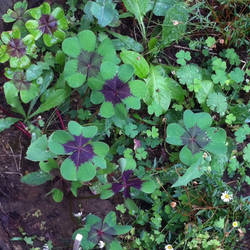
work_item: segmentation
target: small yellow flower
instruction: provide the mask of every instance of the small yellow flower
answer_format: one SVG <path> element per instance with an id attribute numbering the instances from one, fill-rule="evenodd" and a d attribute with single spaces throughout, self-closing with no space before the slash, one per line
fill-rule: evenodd
<path id="1" fill-rule="evenodd" d="M 165 246 L 165 250 L 174 250 L 174 247 L 173 249 L 172 245 L 169 244 Z"/>
<path id="2" fill-rule="evenodd" d="M 240 225 L 239 224 L 237 221 L 234 221 L 232 224 L 233 227 L 236 228 Z"/>
<path id="3" fill-rule="evenodd" d="M 229 202 L 233 199 L 233 195 L 231 193 L 230 195 L 228 191 L 224 191 L 226 192 L 222 193 L 221 198 L 224 202 Z"/>

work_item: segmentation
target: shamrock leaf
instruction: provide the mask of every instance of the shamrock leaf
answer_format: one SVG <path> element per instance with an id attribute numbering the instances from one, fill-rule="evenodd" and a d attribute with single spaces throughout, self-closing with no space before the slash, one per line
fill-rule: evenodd
<path id="1" fill-rule="evenodd" d="M 185 52 L 184 50 L 180 50 L 177 54 L 176 52 L 177 62 L 178 64 L 182 65 L 186 65 L 186 61 L 190 61 L 191 60 L 191 56 L 189 51 Z"/>

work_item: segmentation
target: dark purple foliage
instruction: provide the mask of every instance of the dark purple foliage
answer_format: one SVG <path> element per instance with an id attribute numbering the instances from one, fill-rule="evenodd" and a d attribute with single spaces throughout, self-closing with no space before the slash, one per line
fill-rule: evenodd
<path id="1" fill-rule="evenodd" d="M 129 85 L 124 83 L 119 79 L 117 75 L 112 79 L 111 80 L 107 80 L 103 87 L 102 92 L 107 102 L 112 102 L 113 105 L 117 104 L 122 102 L 122 100 L 131 95 Z"/>
<path id="2" fill-rule="evenodd" d="M 57 20 L 51 15 L 42 15 L 40 19 L 39 20 L 39 30 L 42 31 L 43 34 L 48 34 L 52 35 L 57 29 Z"/>
<path id="3" fill-rule="evenodd" d="M 186 131 L 183 136 L 181 136 L 182 141 L 184 145 L 188 145 L 188 147 L 191 151 L 193 155 L 194 154 L 201 151 L 200 150 L 200 149 L 205 147 L 209 142 L 210 140 L 207 135 L 205 131 L 201 130 L 196 124 L 195 126 Z"/>
<path id="4" fill-rule="evenodd" d="M 122 176 L 122 181 L 118 183 L 113 183 L 112 186 L 112 190 L 115 194 L 119 192 L 123 189 L 125 199 L 126 198 L 130 198 L 130 187 L 135 187 L 133 188 L 139 189 L 141 188 L 142 182 L 139 178 L 135 178 L 131 180 L 129 180 L 134 171 L 131 170 L 127 170 L 126 172 L 125 170 Z"/>
<path id="5" fill-rule="evenodd" d="M 30 86 L 31 82 L 27 81 L 25 75 L 23 71 L 18 71 L 14 73 L 13 78 L 13 82 L 16 87 L 19 91 L 22 90 L 28 90 Z"/>
<path id="6" fill-rule="evenodd" d="M 115 238 L 112 236 L 116 235 L 116 230 L 112 227 L 105 223 L 104 224 L 101 222 L 95 223 L 97 224 L 92 225 L 91 229 L 88 234 L 88 240 L 96 244 L 101 240 L 105 242 L 105 243 L 109 243 Z"/>
<path id="7" fill-rule="evenodd" d="M 21 39 L 12 39 L 9 41 L 8 48 L 8 52 L 12 57 L 16 57 L 20 58 L 25 55 L 26 51 L 26 47 Z"/>
<path id="8" fill-rule="evenodd" d="M 91 138 L 86 138 L 81 135 L 79 136 L 74 136 L 75 140 L 74 141 L 70 141 L 64 144 L 63 145 L 64 149 L 66 153 L 71 153 L 72 151 L 72 156 L 71 154 L 70 158 L 75 164 L 77 168 L 82 164 L 92 159 L 95 155 L 93 148 L 90 144 L 87 144 L 90 139 Z"/>
<path id="9" fill-rule="evenodd" d="M 92 52 L 82 51 L 78 57 L 78 71 L 82 73 L 87 75 L 87 78 L 97 76 L 100 70 L 101 60 L 102 62 L 102 56 L 94 52 Z"/>

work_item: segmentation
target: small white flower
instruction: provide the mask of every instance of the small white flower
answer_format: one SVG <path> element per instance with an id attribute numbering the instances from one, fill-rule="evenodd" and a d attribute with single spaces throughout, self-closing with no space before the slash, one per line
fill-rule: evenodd
<path id="1" fill-rule="evenodd" d="M 49 247 L 47 243 L 43 245 L 42 250 L 49 250 Z"/>
<path id="2" fill-rule="evenodd" d="M 105 244 L 105 242 L 101 241 L 99 241 L 98 245 L 100 249 L 104 248 Z"/>
<path id="3" fill-rule="evenodd" d="M 226 192 L 222 193 L 221 198 L 224 202 L 229 202 L 233 199 L 233 195 L 231 193 L 230 195 L 228 191 L 224 191 Z"/>
<path id="4" fill-rule="evenodd" d="M 82 216 L 82 212 L 77 212 L 79 213 L 73 213 L 73 216 L 78 218 Z"/>
<path id="5" fill-rule="evenodd" d="M 239 226 L 239 222 L 235 221 L 232 223 L 233 228 L 234 227 L 235 228 Z"/>
<path id="6" fill-rule="evenodd" d="M 83 237 L 81 234 L 77 234 L 75 240 L 81 242 Z"/>
<path id="7" fill-rule="evenodd" d="M 165 246 L 165 250 L 174 250 L 174 249 L 171 244 L 169 244 Z"/>

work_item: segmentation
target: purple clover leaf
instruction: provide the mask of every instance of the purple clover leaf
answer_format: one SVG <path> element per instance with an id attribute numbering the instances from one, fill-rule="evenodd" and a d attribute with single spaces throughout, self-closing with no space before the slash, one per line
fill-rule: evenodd
<path id="1" fill-rule="evenodd" d="M 88 240 L 96 244 L 101 240 L 105 242 L 105 243 L 109 243 L 113 240 L 115 235 L 117 235 L 116 230 L 112 227 L 111 227 L 107 224 L 102 222 L 98 222 L 91 226 L 91 228 L 88 234 Z"/>
<path id="2" fill-rule="evenodd" d="M 131 197 L 130 192 L 130 187 L 133 187 L 137 189 L 141 189 L 142 184 L 142 180 L 141 180 L 138 178 L 131 179 L 131 174 L 132 176 L 133 172 L 132 170 L 126 170 L 128 171 L 124 171 L 122 177 L 122 181 L 118 183 L 113 183 L 111 189 L 112 187 L 112 191 L 116 194 L 122 190 L 123 188 L 124 196 L 125 198 L 129 198 Z"/>
<path id="3" fill-rule="evenodd" d="M 102 90 L 101 91 L 103 94 L 106 102 L 110 102 L 114 105 L 118 104 L 123 102 L 121 101 L 129 96 L 131 96 L 129 85 L 121 81 L 117 75 L 112 79 L 108 80 L 107 80 L 104 85 Z"/>
<path id="4" fill-rule="evenodd" d="M 64 149 L 66 153 L 72 153 L 70 157 L 70 158 L 74 163 L 77 168 L 78 169 L 80 165 L 94 158 L 95 154 L 92 145 L 88 144 L 90 138 L 85 138 L 85 137 L 81 135 L 79 136 L 74 136 L 74 140 L 72 141 L 68 141 L 67 143 L 63 144 Z"/>

